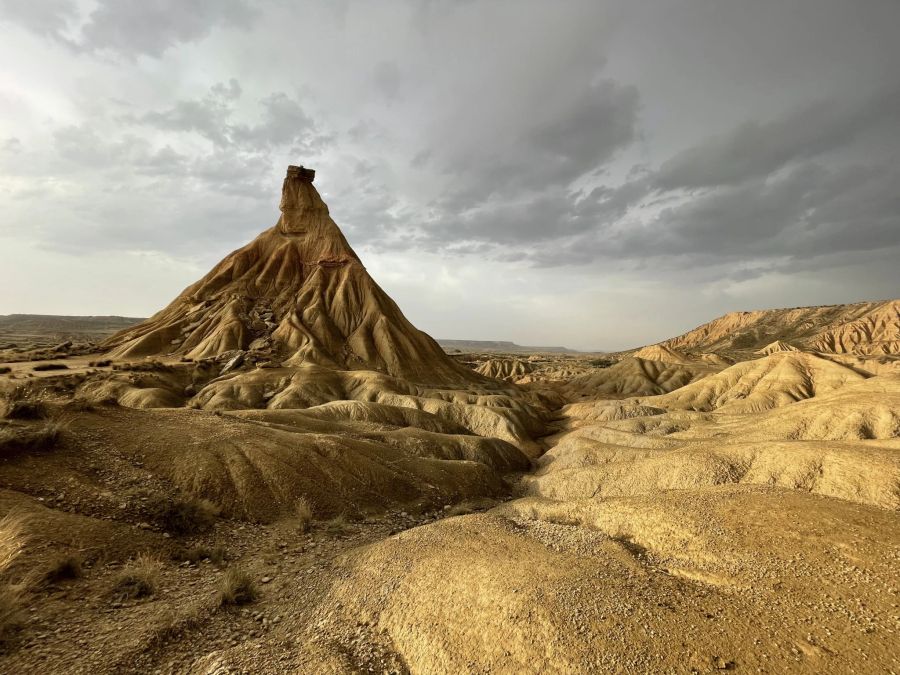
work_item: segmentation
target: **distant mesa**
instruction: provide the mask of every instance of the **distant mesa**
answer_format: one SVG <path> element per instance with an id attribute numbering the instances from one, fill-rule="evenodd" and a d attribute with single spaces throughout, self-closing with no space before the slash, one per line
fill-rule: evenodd
<path id="1" fill-rule="evenodd" d="M 165 308 L 141 324 L 118 332 L 102 344 L 112 358 L 176 355 L 200 359 L 241 350 L 257 352 L 287 365 L 313 364 L 347 370 L 370 369 L 418 382 L 481 380 L 480 376 L 448 357 L 432 338 L 415 328 L 386 293 L 372 279 L 334 221 L 314 185 L 315 171 L 301 166 L 289 166 L 283 183 L 278 222 L 250 243 L 228 255 L 204 277 L 186 289 Z"/>
<path id="2" fill-rule="evenodd" d="M 462 339 L 446 339 L 440 338 L 436 340 L 447 352 L 488 352 L 511 353 L 580 353 L 575 350 L 560 346 L 523 346 L 511 341 L 466 340 Z"/>
<path id="3" fill-rule="evenodd" d="M 746 355 L 765 352 L 773 343 L 786 344 L 802 351 L 869 356 L 900 355 L 900 299 L 839 305 L 733 312 L 659 344 L 674 350 L 695 350 L 709 352 L 742 352 Z"/>

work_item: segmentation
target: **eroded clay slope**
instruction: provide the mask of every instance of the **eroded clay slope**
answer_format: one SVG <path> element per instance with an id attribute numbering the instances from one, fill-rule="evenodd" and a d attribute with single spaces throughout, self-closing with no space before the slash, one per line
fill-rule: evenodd
<path id="1" fill-rule="evenodd" d="M 291 364 L 312 363 L 343 369 L 372 369 L 421 382 L 452 381 L 478 381 L 478 376 L 449 358 L 432 338 L 413 327 L 388 295 L 372 279 L 329 214 L 329 210 L 312 184 L 314 171 L 290 166 L 283 185 L 279 222 L 244 247 L 228 255 L 203 278 L 186 289 L 171 304 L 145 322 L 114 335 L 104 343 L 113 359 L 173 354 L 199 359 L 237 350 L 255 350 Z"/>
<path id="2" fill-rule="evenodd" d="M 762 349 L 774 341 L 783 341 L 805 350 L 840 353 L 873 354 L 900 354 L 900 300 L 839 305 L 736 312 L 732 312 L 660 344 L 674 350 L 737 351 L 751 352 Z"/>
<path id="3" fill-rule="evenodd" d="M 797 352 L 779 352 L 756 360 L 741 362 L 720 372 L 665 395 L 647 399 L 647 403 L 661 407 L 705 411 L 728 408 L 731 412 L 754 412 L 785 405 L 838 389 L 848 383 L 863 380 L 865 376 L 848 367 L 812 354 Z"/>

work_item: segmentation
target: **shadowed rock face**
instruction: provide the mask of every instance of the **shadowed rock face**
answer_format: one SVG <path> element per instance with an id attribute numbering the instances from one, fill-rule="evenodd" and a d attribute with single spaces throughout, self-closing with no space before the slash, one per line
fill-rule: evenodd
<path id="1" fill-rule="evenodd" d="M 247 245 L 229 255 L 200 280 L 183 291 L 169 306 L 139 325 L 116 334 L 103 343 L 114 359 L 168 354 L 204 358 L 239 349 L 258 349 L 292 365 L 311 363 L 344 369 L 369 369 L 424 383 L 479 381 L 483 379 L 450 359 L 430 337 L 415 328 L 370 276 L 330 216 L 328 208 L 313 185 L 315 171 L 291 165 L 283 182 L 279 222 Z"/>

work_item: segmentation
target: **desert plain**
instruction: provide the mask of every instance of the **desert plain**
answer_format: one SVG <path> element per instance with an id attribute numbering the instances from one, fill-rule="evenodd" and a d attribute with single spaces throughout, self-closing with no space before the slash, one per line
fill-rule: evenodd
<path id="1" fill-rule="evenodd" d="M 660 343 L 609 354 L 446 349 L 415 328 L 367 272 L 314 188 L 314 171 L 291 165 L 284 180 L 278 223 L 221 262 L 150 319 L 11 316 L 0 319 L 0 569 L 0 671 L 11 673 L 687 673 L 900 673 L 900 300 L 733 313 Z"/>

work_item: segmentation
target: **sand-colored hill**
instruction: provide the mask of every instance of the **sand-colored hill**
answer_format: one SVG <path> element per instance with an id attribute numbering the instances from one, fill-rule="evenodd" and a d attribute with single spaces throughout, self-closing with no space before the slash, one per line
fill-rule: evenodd
<path id="1" fill-rule="evenodd" d="M 283 186 L 280 208 L 282 213 L 276 225 L 258 236 L 253 242 L 227 256 L 204 277 L 184 291 L 171 304 L 145 322 L 114 335 L 104 343 L 113 359 L 173 354 L 199 359 L 237 350 L 254 350 L 294 364 L 311 363 L 343 369 L 371 369 L 422 382 L 476 379 L 472 373 L 449 358 L 433 339 L 413 327 L 395 304 L 372 279 L 332 219 L 313 183 L 314 172 L 300 167 L 289 167 Z"/>
<path id="2" fill-rule="evenodd" d="M 848 367 L 811 354 L 799 352 L 779 352 L 756 360 L 741 362 L 715 374 L 659 397 L 647 399 L 648 403 L 662 407 L 703 411 L 726 409 L 735 412 L 761 411 L 791 403 L 835 390 L 851 382 L 863 380 L 865 376 Z"/>
<path id="3" fill-rule="evenodd" d="M 569 400 L 577 400 L 585 398 L 648 396 L 670 392 L 715 373 L 722 368 L 702 362 L 693 362 L 689 361 L 676 363 L 638 358 L 626 357 L 610 367 L 599 369 L 571 379 L 562 389 Z"/>
<path id="4" fill-rule="evenodd" d="M 440 521 L 341 557 L 341 579 L 328 599 L 341 608 L 336 624 L 355 616 L 382 632 L 413 671 L 529 670 L 532 663 L 551 664 L 559 672 L 714 672 L 718 670 L 790 672 L 846 672 L 859 669 L 859 654 L 865 653 L 865 670 L 892 669 L 897 661 L 892 625 L 896 601 L 895 580 L 900 531 L 898 483 L 900 479 L 900 376 L 855 380 L 802 401 L 763 412 L 742 413 L 677 411 L 622 401 L 573 404 L 565 409 L 573 430 L 563 433 L 525 484 L 528 495 L 482 515 Z"/>
<path id="5" fill-rule="evenodd" d="M 476 368 L 476 372 L 489 377 L 514 382 L 521 379 L 534 370 L 533 366 L 527 361 L 521 359 L 509 358 L 492 358 L 484 361 Z"/>
<path id="6" fill-rule="evenodd" d="M 871 354 L 900 354 L 900 299 L 880 302 L 867 302 L 843 305 L 735 312 L 727 314 L 677 337 L 664 341 L 661 345 L 676 350 L 698 350 L 715 352 L 754 351 L 762 349 L 774 341 L 783 341 L 804 350 L 840 353 Z"/>

